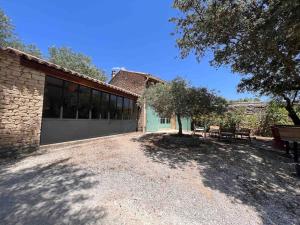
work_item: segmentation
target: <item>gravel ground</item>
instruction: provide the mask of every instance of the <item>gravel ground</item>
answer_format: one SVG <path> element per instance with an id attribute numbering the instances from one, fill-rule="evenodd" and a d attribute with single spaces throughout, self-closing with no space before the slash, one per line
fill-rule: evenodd
<path id="1" fill-rule="evenodd" d="M 222 225 L 227 224 L 300 224 L 300 184 L 299 180 L 290 175 L 292 170 L 290 160 L 282 157 L 274 151 L 258 149 L 255 145 L 241 142 L 231 144 L 189 137 L 179 138 L 171 135 L 157 134 L 142 136 L 136 133 L 94 141 L 86 144 L 53 149 L 13 161 L 2 161 L 0 165 L 0 224 L 26 224 L 30 225 L 41 224 L 192 224 Z"/>

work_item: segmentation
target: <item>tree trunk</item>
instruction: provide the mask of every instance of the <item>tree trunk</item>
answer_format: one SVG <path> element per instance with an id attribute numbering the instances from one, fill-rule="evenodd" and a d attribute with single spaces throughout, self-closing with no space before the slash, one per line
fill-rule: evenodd
<path id="1" fill-rule="evenodd" d="M 181 117 L 178 113 L 177 116 L 178 124 L 179 128 L 178 131 L 178 135 L 182 136 L 182 126 Z"/>
<path id="2" fill-rule="evenodd" d="M 300 125 L 300 119 L 294 109 L 290 99 L 288 98 L 284 98 L 286 102 L 286 104 L 285 108 L 288 112 L 289 117 L 291 118 L 295 126 L 296 125 Z"/>

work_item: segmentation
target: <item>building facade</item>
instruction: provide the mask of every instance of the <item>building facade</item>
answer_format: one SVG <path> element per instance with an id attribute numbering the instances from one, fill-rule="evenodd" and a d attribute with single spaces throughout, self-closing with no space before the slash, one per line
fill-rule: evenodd
<path id="1" fill-rule="evenodd" d="M 129 91 L 91 78 L 48 62 L 12 48 L 0 48 L 0 154 L 8 154 L 19 150 L 26 151 L 36 150 L 40 145 L 62 142 L 128 132 L 133 132 L 137 130 L 137 119 L 138 111 L 136 103 L 138 95 Z"/>
<path id="2" fill-rule="evenodd" d="M 32 151 L 38 149 L 40 145 L 44 145 L 62 142 L 71 141 L 121 133 L 134 132 L 138 130 L 146 132 L 153 132 L 164 129 L 176 129 L 178 125 L 175 117 L 169 118 L 160 118 L 150 106 L 137 107 L 137 100 L 146 88 L 158 82 L 165 82 L 156 77 L 144 73 L 121 70 L 115 73 L 109 84 L 78 73 L 49 62 L 12 48 L 0 48 L 0 155 L 20 151 Z M 190 119 L 183 119 L 183 130 L 190 130 Z"/>
<path id="3" fill-rule="evenodd" d="M 124 70 L 120 70 L 112 73 L 112 77 L 109 83 L 115 86 L 121 87 L 121 88 L 129 90 L 139 95 L 143 93 L 145 89 L 154 84 L 159 83 L 164 83 L 166 82 L 152 75 L 145 73 L 133 71 Z M 162 118 L 149 106 L 145 103 L 143 107 L 142 106 L 138 112 L 138 130 L 145 132 L 154 132 L 162 130 L 178 129 L 178 123 L 175 115 L 170 118 Z M 191 131 L 191 118 L 182 118 L 182 126 L 184 131 Z"/>

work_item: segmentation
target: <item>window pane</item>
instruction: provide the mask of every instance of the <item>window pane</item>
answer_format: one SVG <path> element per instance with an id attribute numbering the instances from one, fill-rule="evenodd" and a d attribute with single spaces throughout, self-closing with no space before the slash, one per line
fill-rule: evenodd
<path id="1" fill-rule="evenodd" d="M 123 113 L 123 119 L 126 120 L 130 119 L 130 100 L 126 98 L 124 98 Z"/>
<path id="2" fill-rule="evenodd" d="M 165 124 L 165 118 L 160 118 L 160 122 L 161 124 Z"/>
<path id="3" fill-rule="evenodd" d="M 45 85 L 44 95 L 43 110 L 43 117 L 46 118 L 59 118 L 60 116 L 60 110 L 62 102 L 61 100 L 62 98 L 62 93 L 63 81 L 59 79 L 48 76 L 46 76 Z"/>
<path id="4" fill-rule="evenodd" d="M 123 97 L 118 96 L 117 99 L 117 119 L 121 120 L 122 118 L 123 103 Z"/>
<path id="5" fill-rule="evenodd" d="M 101 108 L 101 119 L 108 119 L 109 105 L 109 94 L 104 92 L 102 92 Z"/>
<path id="6" fill-rule="evenodd" d="M 116 119 L 116 109 L 117 97 L 114 95 L 110 95 L 110 119 Z"/>
<path id="7" fill-rule="evenodd" d="M 132 100 L 132 109 L 130 110 L 132 110 L 131 114 L 131 118 L 135 120 L 136 118 L 137 120 L 138 110 L 139 110 L 137 105 L 135 101 Z"/>
<path id="8" fill-rule="evenodd" d="M 87 119 L 89 118 L 90 102 L 90 97 L 91 89 L 87 87 L 81 86 L 79 86 L 79 96 L 78 113 L 78 118 L 81 119 Z"/>
<path id="9" fill-rule="evenodd" d="M 101 92 L 96 90 L 92 90 L 92 94 L 91 107 L 92 115 L 92 119 L 98 119 L 100 118 L 101 110 Z"/>
<path id="10" fill-rule="evenodd" d="M 166 118 L 166 123 L 169 124 L 170 124 L 170 118 Z"/>
<path id="11" fill-rule="evenodd" d="M 76 118 L 77 105 L 78 101 L 78 86 L 77 84 L 65 81 L 64 83 L 63 104 L 63 118 Z"/>

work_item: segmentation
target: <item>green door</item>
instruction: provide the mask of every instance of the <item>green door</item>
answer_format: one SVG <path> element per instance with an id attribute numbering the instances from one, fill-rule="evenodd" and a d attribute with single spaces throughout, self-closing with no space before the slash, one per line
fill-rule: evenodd
<path id="1" fill-rule="evenodd" d="M 146 120 L 147 118 L 146 125 L 146 132 L 155 132 L 162 129 L 169 129 L 171 128 L 171 124 L 169 119 L 168 121 L 165 119 L 161 120 L 157 113 L 153 110 L 153 108 L 147 106 L 146 109 Z"/>
<path id="2" fill-rule="evenodd" d="M 182 130 L 185 131 L 191 131 L 191 119 L 186 117 L 185 118 L 181 118 L 182 126 Z M 176 128 L 178 131 L 178 121 L 176 117 Z"/>
<path id="3" fill-rule="evenodd" d="M 146 125 L 146 132 L 154 132 L 158 130 L 158 126 L 159 118 L 155 112 L 152 108 L 147 106 L 146 109 L 146 120 L 147 118 Z"/>

